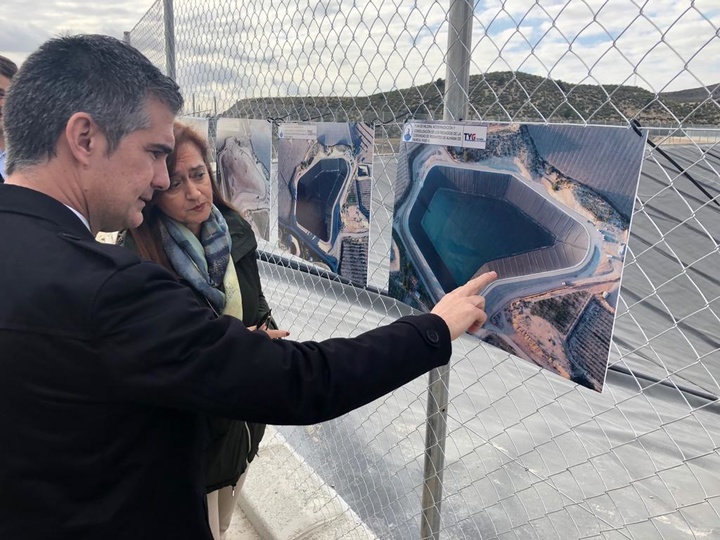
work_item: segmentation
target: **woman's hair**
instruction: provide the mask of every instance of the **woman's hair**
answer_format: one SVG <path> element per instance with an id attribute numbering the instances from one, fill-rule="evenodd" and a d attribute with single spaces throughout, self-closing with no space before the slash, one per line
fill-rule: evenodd
<path id="1" fill-rule="evenodd" d="M 163 248 L 159 228 L 159 217 L 162 211 L 154 201 L 143 209 L 144 220 L 138 228 L 128 231 L 136 245 L 137 252 L 139 256 L 162 265 L 174 273 L 173 268 L 168 259 Z M 176 120 L 173 126 L 175 145 L 173 150 L 166 158 L 168 171 L 171 177 L 177 161 L 177 151 L 180 146 L 187 143 L 192 144 L 198 149 L 203 158 L 204 163 L 211 182 L 213 198 L 213 203 L 221 212 L 234 211 L 232 205 L 225 200 L 216 183 L 212 170 L 209 157 L 209 148 L 207 139 L 192 127 Z M 161 193 L 155 192 L 154 199 L 158 197 Z"/>

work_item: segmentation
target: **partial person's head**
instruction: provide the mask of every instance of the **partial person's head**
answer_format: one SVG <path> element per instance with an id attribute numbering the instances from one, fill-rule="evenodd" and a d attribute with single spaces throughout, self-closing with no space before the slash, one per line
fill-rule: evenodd
<path id="1" fill-rule="evenodd" d="M 210 216 L 213 203 L 217 199 L 223 202 L 213 177 L 209 156 L 209 150 L 206 138 L 188 125 L 176 121 L 174 125 L 175 148 L 168 156 L 167 163 L 171 183 L 166 191 L 156 193 L 154 201 L 159 211 L 181 223 L 197 236 L 199 235 L 202 225 Z"/>
<path id="2" fill-rule="evenodd" d="M 141 211 L 157 189 L 165 189 L 169 182 L 164 158 L 173 148 L 172 121 L 182 106 L 182 98 L 176 83 L 164 75 L 134 48 L 114 38 L 96 35 L 83 35 L 52 39 L 27 58 L 14 80 L 5 102 L 6 140 L 9 148 L 7 164 L 7 174 L 45 166 L 58 158 L 67 174 L 83 192 L 86 215 L 94 232 L 138 226 L 142 218 Z"/>
<path id="3" fill-rule="evenodd" d="M 5 97 L 9 89 L 11 78 L 12 80 L 18 70 L 17 65 L 8 58 L 0 55 L 0 139 L 3 138 L 3 113 L 2 113 Z"/>

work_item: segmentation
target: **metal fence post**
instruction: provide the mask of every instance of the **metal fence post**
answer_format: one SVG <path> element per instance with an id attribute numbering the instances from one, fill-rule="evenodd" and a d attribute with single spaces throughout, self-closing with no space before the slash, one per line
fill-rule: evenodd
<path id="1" fill-rule="evenodd" d="M 449 368 L 445 366 L 434 370 L 429 373 L 429 382 L 426 427 L 424 470 L 424 478 L 422 504 L 422 519 L 420 531 L 422 540 L 438 540 L 441 520 L 441 506 L 445 443 L 447 427 L 447 415 Z"/>
<path id="2" fill-rule="evenodd" d="M 473 0 L 451 0 L 448 15 L 449 24 L 448 37 L 448 46 L 446 60 L 446 76 L 443 119 L 447 121 L 462 121 L 466 119 L 468 109 L 469 95 L 468 88 L 471 57 L 473 14 Z"/>
<path id="3" fill-rule="evenodd" d="M 442 490 L 447 422 L 447 415 L 449 380 L 449 366 L 430 371 L 427 410 L 422 510 L 421 535 L 422 540 L 438 540 L 440 535 Z M 473 14 L 473 5 L 471 0 L 451 0 L 448 15 L 449 28 L 448 35 L 447 63 L 443 119 L 447 121 L 462 121 L 467 117 L 469 75 Z"/>
<path id="4" fill-rule="evenodd" d="M 174 19 L 173 0 L 163 0 L 164 14 L 165 53 L 166 61 L 166 75 L 175 80 L 176 78 L 175 53 L 175 42 Z"/>
<path id="5" fill-rule="evenodd" d="M 128 31 L 124 31 L 123 34 L 123 40 L 126 44 L 131 45 L 131 32 Z"/>

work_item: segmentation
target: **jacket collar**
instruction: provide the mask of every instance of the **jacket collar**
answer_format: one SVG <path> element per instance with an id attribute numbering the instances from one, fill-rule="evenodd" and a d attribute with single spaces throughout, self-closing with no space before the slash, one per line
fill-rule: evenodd
<path id="1" fill-rule="evenodd" d="M 51 197 L 42 193 L 28 188 L 0 183 L 0 213 L 11 213 L 24 215 L 52 223 L 64 231 L 72 233 L 82 238 L 93 239 L 92 235 L 85 225 L 73 212 L 62 203 Z"/>
<path id="2" fill-rule="evenodd" d="M 238 261 L 246 255 L 257 248 L 257 243 L 250 224 L 235 211 L 221 211 L 228 225 L 232 241 L 231 250 L 231 255 L 234 261 Z"/>

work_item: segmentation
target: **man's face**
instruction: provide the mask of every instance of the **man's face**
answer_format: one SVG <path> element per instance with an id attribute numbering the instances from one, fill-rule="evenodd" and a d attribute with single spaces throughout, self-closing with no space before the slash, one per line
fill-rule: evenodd
<path id="1" fill-rule="evenodd" d="M 0 137 L 4 136 L 3 135 L 2 110 L 4 104 L 4 100 L 10 85 L 10 79 L 0 74 Z"/>
<path id="2" fill-rule="evenodd" d="M 103 138 L 105 146 L 95 157 L 86 190 L 86 197 L 89 219 L 93 232 L 104 231 L 111 232 L 126 228 L 134 228 L 141 224 L 143 219 L 142 210 L 151 199 L 155 190 L 166 190 L 169 184 L 166 157 L 173 147 L 174 142 L 173 129 L 174 115 L 167 106 L 151 98 L 145 106 L 150 119 L 150 124 L 148 128 L 135 131 L 121 139 L 120 144 L 110 156 L 106 156 L 107 140 Z"/>

